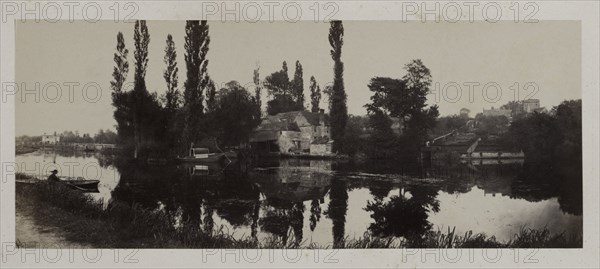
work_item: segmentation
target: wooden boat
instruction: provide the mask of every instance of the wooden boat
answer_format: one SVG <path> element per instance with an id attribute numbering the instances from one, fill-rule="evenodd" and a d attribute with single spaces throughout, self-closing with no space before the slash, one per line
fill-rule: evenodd
<path id="1" fill-rule="evenodd" d="M 87 180 L 82 177 L 59 177 L 61 180 L 56 183 L 64 184 L 75 189 L 87 191 L 91 191 L 98 190 L 99 180 Z M 16 179 L 16 183 L 29 184 L 33 184 L 43 182 L 50 182 L 45 179 L 35 178 L 31 178 L 29 179 Z"/>
<path id="2" fill-rule="evenodd" d="M 231 159 L 237 158 L 237 154 L 234 152 L 212 153 L 211 154 L 207 148 L 191 148 L 188 157 L 177 157 L 176 160 L 180 162 L 191 163 L 208 163 L 227 162 L 231 162 Z"/>

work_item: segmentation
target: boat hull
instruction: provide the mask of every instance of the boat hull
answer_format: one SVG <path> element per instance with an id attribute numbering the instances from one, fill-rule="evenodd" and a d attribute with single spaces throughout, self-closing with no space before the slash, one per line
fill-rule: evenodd
<path id="1" fill-rule="evenodd" d="M 69 186 L 81 188 L 86 189 L 98 189 L 98 186 L 100 181 L 98 180 L 79 180 L 75 181 L 63 181 L 59 182 Z"/>
<path id="2" fill-rule="evenodd" d="M 94 191 L 98 191 L 98 186 L 100 182 L 99 180 L 61 180 L 55 183 L 62 184 L 63 184 L 70 187 L 74 189 L 81 190 L 89 191 L 93 192 Z M 41 179 L 18 179 L 17 178 L 16 183 L 27 184 L 46 183 L 50 183 L 49 181 Z"/>

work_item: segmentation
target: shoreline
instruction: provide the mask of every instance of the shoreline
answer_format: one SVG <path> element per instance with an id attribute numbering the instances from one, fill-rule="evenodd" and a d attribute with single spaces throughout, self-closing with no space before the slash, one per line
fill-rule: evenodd
<path id="1" fill-rule="evenodd" d="M 402 239 L 395 237 L 379 237 L 367 234 L 355 239 L 345 238 L 334 244 L 322 245 L 298 243 L 291 239 L 284 241 L 276 237 L 262 241 L 249 237 L 235 240 L 231 235 L 216 231 L 208 232 L 183 222 L 180 228 L 174 228 L 172 216 L 165 213 L 147 210 L 135 205 L 131 206 L 119 202 L 109 204 L 106 210 L 101 202 L 95 201 L 83 193 L 59 186 L 51 186 L 47 184 L 17 184 L 16 192 L 17 206 L 17 215 L 20 221 L 27 222 L 22 216 L 29 214 L 35 226 L 50 231 L 50 239 L 62 244 L 74 247 L 119 248 L 180 248 L 191 249 L 214 248 L 256 248 L 260 249 L 293 248 L 347 248 L 351 249 L 366 248 L 535 248 L 582 248 L 582 236 L 566 236 L 562 233 L 552 234 L 548 229 L 540 230 L 523 228 L 508 242 L 498 242 L 493 235 L 477 234 L 468 231 L 465 235 L 457 235 L 450 228 L 447 232 L 431 231 L 412 239 Z M 26 238 L 22 232 L 17 232 L 17 238 L 23 245 L 31 243 L 22 241 Z M 31 228 L 23 231 L 31 233 Z M 43 227 L 38 223 L 46 223 Z M 33 238 L 37 234 L 33 230 Z"/>

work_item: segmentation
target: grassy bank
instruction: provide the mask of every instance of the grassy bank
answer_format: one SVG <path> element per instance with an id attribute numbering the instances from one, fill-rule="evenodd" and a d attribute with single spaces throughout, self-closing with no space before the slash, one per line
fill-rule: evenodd
<path id="1" fill-rule="evenodd" d="M 164 212 L 147 210 L 138 206 L 131 206 L 118 202 L 113 202 L 106 205 L 80 192 L 72 190 L 60 184 L 17 184 L 16 190 L 17 210 L 25 206 L 34 211 L 34 219 L 37 225 L 61 228 L 68 241 L 91 245 L 98 248 L 297 248 L 292 239 L 285 242 L 274 236 L 261 241 L 249 237 L 239 240 L 219 230 L 207 233 L 196 225 L 186 225 L 186 220 L 178 220 Z M 430 232 L 421 237 L 411 239 L 381 238 L 366 234 L 362 237 L 354 239 L 347 238 L 335 246 L 346 248 L 482 248 L 490 247 L 499 248 L 549 248 L 582 247 L 582 237 L 568 237 L 563 234 L 552 234 L 547 230 L 535 230 L 523 228 L 510 242 L 499 242 L 495 238 L 480 234 L 467 233 L 463 235 L 456 235 L 454 230 Z M 309 243 L 308 248 L 329 248 L 332 246 L 323 246 Z"/>

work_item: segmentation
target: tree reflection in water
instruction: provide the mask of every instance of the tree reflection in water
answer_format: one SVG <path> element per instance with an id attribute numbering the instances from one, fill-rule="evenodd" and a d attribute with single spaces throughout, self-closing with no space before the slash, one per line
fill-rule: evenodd
<path id="1" fill-rule="evenodd" d="M 174 227 L 198 229 L 208 232 L 220 229 L 222 225 L 232 229 L 249 228 L 251 238 L 258 239 L 272 234 L 286 244 L 301 245 L 305 237 L 313 237 L 317 234 L 307 235 L 308 230 L 319 233 L 316 228 L 323 216 L 331 220 L 333 247 L 337 248 L 344 247 L 346 233 L 361 233 L 365 231 L 347 230 L 346 223 L 349 214 L 358 214 L 349 209 L 349 199 L 363 199 L 361 192 L 349 196 L 353 189 L 368 189 L 370 200 L 364 209 L 370 217 L 365 222 L 370 233 L 377 236 L 392 236 L 413 239 L 418 243 L 420 237 L 433 228 L 429 217 L 440 210 L 439 193 L 461 194 L 470 192 L 474 186 L 485 192 L 533 202 L 557 197 L 561 211 L 580 216 L 582 212 L 580 167 L 564 165 L 557 168 L 550 165 L 536 166 L 520 163 L 510 164 L 478 162 L 460 164 L 432 166 L 422 171 L 396 167 L 392 172 L 384 173 L 379 170 L 392 166 L 380 164 L 374 172 L 363 167 L 348 165 L 332 165 L 326 162 L 282 161 L 248 173 L 234 167 L 209 169 L 211 173 L 198 176 L 190 173 L 189 166 L 174 165 L 152 166 L 121 162 L 114 160 L 120 174 L 120 182 L 112 192 L 112 200 L 153 210 L 160 210 L 172 218 Z M 327 239 L 319 238 L 319 244 L 326 245 L 332 243 Z M 308 210 L 306 227 L 304 231 L 304 210 Z M 104 164 L 113 163 L 108 157 Z"/>
<path id="2" fill-rule="evenodd" d="M 512 181 L 512 190 L 511 197 L 524 199 L 535 202 L 557 197 L 560 208 L 563 212 L 576 215 L 582 215 L 583 211 L 582 204 L 583 204 L 582 195 L 582 175 L 581 162 L 564 162 L 559 166 L 552 163 L 525 163 L 516 180 Z"/>
<path id="3" fill-rule="evenodd" d="M 371 216 L 374 221 L 368 228 L 374 235 L 386 237 L 389 236 L 401 236 L 407 238 L 412 238 L 419 237 L 431 229 L 432 224 L 427 219 L 430 212 L 439 212 L 439 202 L 436 198 L 438 192 L 433 188 L 422 186 L 415 186 L 408 189 L 401 189 L 399 195 L 392 196 L 388 202 L 384 202 L 382 198 L 376 198 L 373 202 L 369 201 L 368 205 L 366 206 L 365 210 L 372 212 Z"/>
<path id="4" fill-rule="evenodd" d="M 393 189 L 394 185 L 391 181 L 378 180 L 374 180 L 368 187 L 369 191 L 373 198 L 377 200 L 381 200 L 389 195 L 390 191 Z"/>
<path id="5" fill-rule="evenodd" d="M 331 182 L 331 188 L 329 194 L 330 201 L 328 207 L 326 214 L 332 221 L 333 225 L 332 229 L 333 237 L 333 248 L 343 248 L 344 246 L 345 226 L 347 210 L 348 210 L 348 193 L 347 182 L 344 181 L 337 178 L 334 178 Z"/>
<path id="6" fill-rule="evenodd" d="M 204 220 L 203 218 L 204 224 L 204 230 L 206 233 L 210 233 L 213 231 L 214 227 L 214 220 L 213 218 L 214 210 L 212 207 L 208 206 L 206 206 L 204 212 Z"/>
<path id="7" fill-rule="evenodd" d="M 311 206 L 310 213 L 311 211 L 310 222 L 310 230 L 313 231 L 315 230 L 316 226 L 319 221 L 320 220 L 322 211 L 321 207 L 321 203 L 323 203 L 324 202 L 322 198 L 320 199 L 313 199 L 311 202 Z"/>
<path id="8" fill-rule="evenodd" d="M 261 192 L 267 198 L 263 202 L 261 207 L 263 214 L 258 223 L 261 229 L 279 238 L 286 244 L 291 243 L 300 245 L 304 237 L 303 231 L 304 223 L 305 201 L 311 201 L 309 222 L 311 231 L 315 228 L 320 218 L 323 199 L 329 188 L 331 176 L 328 162 L 303 160 L 280 160 L 275 163 L 269 163 L 254 173 L 250 180 L 256 182 Z M 288 242 L 290 235 L 293 235 L 294 242 Z"/>
<path id="9" fill-rule="evenodd" d="M 284 244 L 287 244 L 289 239 L 290 231 L 292 232 L 295 240 L 294 243 L 298 245 L 302 242 L 303 236 L 302 227 L 303 229 L 304 216 L 303 214 L 305 209 L 302 202 L 291 201 L 287 201 L 277 198 L 268 198 L 265 203 L 266 215 L 258 221 L 263 231 L 266 231 L 281 238 Z"/>

